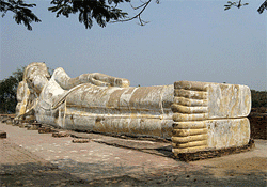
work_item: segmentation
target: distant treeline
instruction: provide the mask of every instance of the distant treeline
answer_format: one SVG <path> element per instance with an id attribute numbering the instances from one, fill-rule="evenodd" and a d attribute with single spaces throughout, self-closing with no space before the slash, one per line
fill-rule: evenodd
<path id="1" fill-rule="evenodd" d="M 252 107 L 255 108 L 263 107 L 267 107 L 267 91 L 259 91 L 251 90 L 252 103 Z"/>

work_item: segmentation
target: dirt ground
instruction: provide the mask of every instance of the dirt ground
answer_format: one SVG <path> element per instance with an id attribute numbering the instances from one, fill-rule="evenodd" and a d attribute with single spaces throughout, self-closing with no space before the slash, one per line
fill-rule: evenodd
<path id="1" fill-rule="evenodd" d="M 0 123 L 0 130 L 7 132 L 7 139 L 0 139 L 0 186 L 250 186 L 266 186 L 267 182 L 267 140 L 255 140 L 255 148 L 248 152 L 201 160 L 186 162 L 170 157 L 171 154 L 168 142 L 158 142 L 122 139 L 98 135 L 89 135 L 81 134 L 85 138 L 91 136 L 90 142 L 86 143 L 73 143 L 74 137 L 58 138 L 54 138 L 49 134 L 40 134 L 36 131 Z"/>

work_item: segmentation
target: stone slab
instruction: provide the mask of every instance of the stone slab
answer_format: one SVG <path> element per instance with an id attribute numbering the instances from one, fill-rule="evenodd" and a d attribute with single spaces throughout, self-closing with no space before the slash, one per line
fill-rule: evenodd
<path id="1" fill-rule="evenodd" d="M 6 138 L 6 132 L 1 130 L 0 131 L 0 139 L 2 139 Z"/>

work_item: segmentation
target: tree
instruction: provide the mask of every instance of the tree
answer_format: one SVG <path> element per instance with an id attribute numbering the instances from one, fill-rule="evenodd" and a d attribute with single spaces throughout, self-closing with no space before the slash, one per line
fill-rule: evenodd
<path id="1" fill-rule="evenodd" d="M 258 108 L 263 107 L 267 108 L 267 91 L 259 91 L 251 90 L 252 103 L 252 107 L 254 108 Z"/>
<path id="2" fill-rule="evenodd" d="M 239 10 L 241 6 L 247 5 L 250 3 L 242 3 L 241 0 L 240 0 L 236 2 L 228 1 L 226 2 L 229 4 L 224 5 L 225 7 L 224 11 L 225 10 L 230 10 L 232 6 L 236 6 Z M 265 0 L 265 2 L 258 8 L 257 12 L 260 14 L 261 14 L 265 11 L 263 10 L 267 10 L 267 0 Z"/>
<path id="3" fill-rule="evenodd" d="M 29 8 L 30 7 L 36 6 L 36 4 L 29 4 L 25 3 L 21 0 L 16 0 L 18 1 L 12 0 L 0 0 L 0 11 L 3 12 L 2 17 L 9 11 L 14 13 L 15 14 L 13 17 L 18 24 L 24 23 L 28 30 L 32 30 L 32 28 L 29 24 L 33 21 L 38 22 L 42 21 L 36 17 Z"/>
<path id="4" fill-rule="evenodd" d="M 265 11 L 263 10 L 267 10 L 267 0 L 257 9 L 259 10 L 257 10 L 259 14 L 261 14 Z"/>
<path id="5" fill-rule="evenodd" d="M 145 21 L 141 19 L 141 15 L 147 6 L 153 0 L 148 0 L 136 7 L 134 7 L 130 4 L 133 10 L 142 10 L 131 18 L 127 17 L 128 13 L 124 12 L 120 9 L 116 8 L 118 4 L 123 3 L 130 3 L 131 0 L 53 0 L 49 3 L 53 6 L 48 7 L 48 11 L 51 11 L 53 13 L 57 13 L 57 18 L 61 15 L 65 16 L 67 19 L 70 14 L 79 14 L 78 18 L 81 23 L 83 23 L 86 29 L 90 28 L 91 29 L 93 25 L 93 20 L 95 20 L 99 26 L 103 28 L 106 27 L 107 22 L 126 21 L 133 19 L 138 18 L 141 24 L 144 25 Z M 39 22 L 41 21 L 37 16 L 33 14 L 29 8 L 36 6 L 36 4 L 28 4 L 21 0 L 0 0 L 0 11 L 3 12 L 2 17 L 8 12 L 13 12 L 15 21 L 19 24 L 23 23 L 29 30 L 33 30 L 30 24 L 32 21 Z M 159 0 L 154 0 L 158 3 L 159 3 Z"/>
<path id="6" fill-rule="evenodd" d="M 18 69 L 17 70 L 17 71 L 13 73 L 13 75 L 8 78 L 4 79 L 0 81 L 0 113 L 15 113 L 15 111 L 17 103 L 16 95 L 17 93 L 17 88 L 20 81 L 22 80 L 23 74 L 25 67 L 23 67 Z"/>
<path id="7" fill-rule="evenodd" d="M 86 29 L 91 29 L 93 25 L 93 20 L 95 20 L 100 27 L 105 28 L 108 22 L 120 22 L 129 21 L 134 19 L 138 19 L 141 26 L 144 26 L 146 22 L 140 17 L 146 8 L 153 0 L 148 0 L 142 1 L 140 0 L 141 3 L 137 6 L 132 6 L 131 0 L 53 0 L 49 3 L 53 5 L 47 8 L 49 12 L 56 13 L 58 18 L 61 15 L 65 16 L 67 19 L 70 14 L 79 14 L 78 18 L 79 22 L 83 23 Z M 2 17 L 8 12 L 13 12 L 15 21 L 19 24 L 24 24 L 28 30 L 33 30 L 30 25 L 31 21 L 38 22 L 42 21 L 29 9 L 37 5 L 33 3 L 29 5 L 22 0 L 0 0 L 0 11 L 3 12 Z M 123 3 L 129 3 L 133 10 L 138 11 L 135 16 L 129 17 L 127 13 L 117 7 L 117 5 Z M 232 6 L 236 6 L 239 8 L 244 5 L 249 4 L 247 3 L 242 4 L 240 0 L 238 2 L 226 1 L 230 4 L 225 5 L 225 10 L 229 10 Z M 267 9 L 267 0 L 257 9 L 260 15 Z M 158 4 L 160 0 L 154 0 Z"/>

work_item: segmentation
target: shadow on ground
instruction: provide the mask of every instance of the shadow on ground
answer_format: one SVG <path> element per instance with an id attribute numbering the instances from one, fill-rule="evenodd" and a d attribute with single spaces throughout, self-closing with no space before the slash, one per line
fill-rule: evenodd
<path id="1" fill-rule="evenodd" d="M 123 168 L 115 167 L 112 169 L 105 169 L 101 164 L 97 165 L 92 165 L 90 170 L 88 166 L 91 163 L 76 163 L 76 167 L 70 166 L 64 166 L 64 170 L 59 167 L 51 165 L 46 166 L 34 163 L 26 163 L 19 165 L 0 165 L 0 185 L 3 186 L 59 186 L 250 186 L 266 186 L 266 179 L 267 173 L 262 172 L 236 173 L 230 170 L 225 171 L 225 175 L 222 177 L 217 177 L 207 169 L 195 171 L 188 170 L 185 165 L 183 169 L 180 168 L 179 171 L 170 169 L 164 169 L 152 172 L 126 173 L 128 172 L 123 173 L 124 170 L 129 170 L 129 168 Z M 90 179 L 83 179 L 73 174 L 74 171 L 84 173 L 93 171 L 95 174 L 94 178 Z M 87 171 L 83 170 L 83 166 L 87 165 Z M 105 177 L 96 177 L 97 173 Z M 106 177 L 109 173 L 111 177 Z M 108 172 L 104 174 L 104 176 L 102 172 Z"/>

